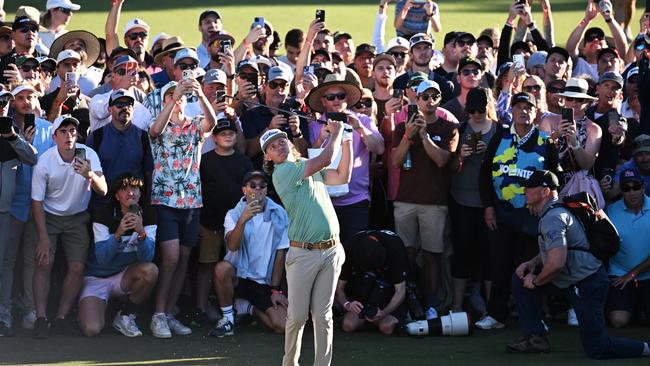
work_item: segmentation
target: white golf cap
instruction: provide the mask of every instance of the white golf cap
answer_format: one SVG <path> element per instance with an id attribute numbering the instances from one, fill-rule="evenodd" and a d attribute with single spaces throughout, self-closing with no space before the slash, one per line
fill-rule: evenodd
<path id="1" fill-rule="evenodd" d="M 267 77 L 267 83 L 278 79 L 283 80 L 290 83 L 293 78 L 292 74 L 289 72 L 284 68 L 278 66 L 274 66 L 269 69 Z"/>
<path id="2" fill-rule="evenodd" d="M 74 124 L 78 127 L 80 123 L 77 119 L 68 114 L 64 114 L 66 115 L 62 115 L 55 119 L 53 123 L 53 131 L 55 131 L 59 128 L 65 123 L 69 122 Z"/>
<path id="3" fill-rule="evenodd" d="M 260 137 L 260 140 L 259 140 L 262 152 L 265 153 L 265 149 L 272 141 L 277 139 L 280 138 L 288 138 L 287 134 L 284 132 L 278 129 L 271 129 L 267 131 Z"/>
<path id="4" fill-rule="evenodd" d="M 150 31 L 150 27 L 149 26 L 146 22 L 141 19 L 137 18 L 136 18 L 134 19 L 133 19 L 127 23 L 124 29 L 124 34 L 126 34 L 131 30 L 135 28 L 141 28 L 145 29 L 148 33 Z"/>
<path id="5" fill-rule="evenodd" d="M 48 0 L 46 4 L 46 9 L 48 10 L 56 8 L 64 8 L 76 11 L 80 10 L 81 6 L 78 4 L 73 3 L 69 0 Z"/>
<path id="6" fill-rule="evenodd" d="M 186 58 L 190 58 L 196 61 L 196 62 L 200 62 L 200 61 L 197 54 L 195 50 L 191 48 L 184 48 L 179 50 L 178 50 L 174 59 L 174 65 L 175 65 L 182 59 Z"/>
<path id="7" fill-rule="evenodd" d="M 19 85 L 11 91 L 11 93 L 14 97 L 20 93 L 24 91 L 30 91 L 35 93 L 37 92 L 35 88 L 29 85 L 24 84 L 20 84 L 22 85 Z"/>
<path id="8" fill-rule="evenodd" d="M 1 90 L 0 91 L 0 97 L 2 97 L 6 95 L 9 95 L 10 97 L 10 99 L 14 99 L 14 96 L 11 91 L 7 90 L 3 90 L 5 89 Z"/>
<path id="9" fill-rule="evenodd" d="M 69 59 L 75 59 L 79 61 L 81 61 L 81 55 L 77 52 L 73 50 L 62 50 L 57 56 L 56 63 L 58 64 L 63 61 Z"/>
<path id="10" fill-rule="evenodd" d="M 220 84 L 226 85 L 227 83 L 227 76 L 224 71 L 223 71 L 219 69 L 211 69 L 206 72 L 206 73 L 203 79 L 203 84 L 222 83 Z"/>
<path id="11" fill-rule="evenodd" d="M 402 37 L 395 37 L 389 41 L 386 48 L 386 52 L 390 52 L 392 49 L 396 48 L 400 48 L 406 51 L 410 50 L 409 49 L 409 41 Z"/>

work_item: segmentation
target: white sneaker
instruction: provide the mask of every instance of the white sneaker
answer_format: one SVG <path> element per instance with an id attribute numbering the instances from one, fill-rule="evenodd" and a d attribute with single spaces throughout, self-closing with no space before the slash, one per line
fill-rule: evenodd
<path id="1" fill-rule="evenodd" d="M 430 320 L 438 318 L 438 314 L 435 308 L 431 307 L 427 309 L 425 313 L 426 320 Z"/>
<path id="2" fill-rule="evenodd" d="M 505 327 L 505 325 L 492 317 L 488 315 L 484 315 L 480 320 L 475 323 L 475 326 L 480 329 L 486 330 L 495 329 L 501 329 Z"/>
<path id="3" fill-rule="evenodd" d="M 183 324 L 179 321 L 172 315 L 168 313 L 167 318 L 167 323 L 169 327 L 169 328 L 174 334 L 181 335 L 187 335 L 192 334 L 192 330 L 188 327 Z"/>
<path id="4" fill-rule="evenodd" d="M 578 327 L 579 325 L 578 319 L 574 309 L 572 308 L 570 308 L 567 313 L 567 324 L 571 326 Z"/>
<path id="5" fill-rule="evenodd" d="M 120 332 L 122 334 L 128 337 L 133 337 L 142 336 L 142 333 L 138 327 L 135 321 L 135 314 L 122 315 L 120 310 L 116 315 L 112 324 L 113 328 Z"/>
<path id="6" fill-rule="evenodd" d="M 154 337 L 161 338 L 171 338 L 172 334 L 168 324 L 167 318 L 166 318 L 165 314 L 153 314 L 151 322 L 150 329 Z"/>
<path id="7" fill-rule="evenodd" d="M 23 315 L 22 322 L 22 328 L 30 330 L 33 330 L 36 319 L 37 318 L 35 309 L 34 311 L 33 309 L 32 311 Z"/>

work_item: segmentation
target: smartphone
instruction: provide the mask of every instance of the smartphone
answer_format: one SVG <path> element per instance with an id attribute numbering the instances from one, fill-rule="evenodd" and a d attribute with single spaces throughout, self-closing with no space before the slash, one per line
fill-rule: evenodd
<path id="1" fill-rule="evenodd" d="M 614 175 L 615 174 L 614 169 L 610 168 L 603 168 L 601 172 L 602 179 L 607 183 L 610 184 L 612 183 Z"/>
<path id="2" fill-rule="evenodd" d="M 227 39 L 225 40 L 221 40 L 220 43 L 221 52 L 226 53 L 230 50 L 231 50 L 232 44 L 231 40 Z"/>
<path id="3" fill-rule="evenodd" d="M 523 54 L 516 54 L 512 56 L 514 67 L 515 65 L 515 69 L 519 69 L 524 68 L 525 70 L 525 59 Z"/>
<path id="4" fill-rule="evenodd" d="M 242 78 L 248 81 L 254 85 L 254 86 L 258 86 L 259 82 L 258 79 L 259 77 L 257 73 L 248 73 L 243 75 L 242 74 Z"/>
<path id="5" fill-rule="evenodd" d="M 138 204 L 130 204 L 128 207 L 128 212 L 131 213 L 135 214 L 139 214 L 140 210 L 140 208 Z"/>
<path id="6" fill-rule="evenodd" d="M 0 134 L 11 134 L 12 132 L 13 121 L 12 117 L 9 117 L 4 116 L 0 117 Z"/>
<path id="7" fill-rule="evenodd" d="M 325 10 L 319 9 L 315 11 L 315 18 L 320 22 L 324 22 L 325 20 Z"/>
<path id="8" fill-rule="evenodd" d="M 518 0 L 517 3 L 518 4 L 524 4 L 528 1 L 526 0 Z"/>
<path id="9" fill-rule="evenodd" d="M 598 2 L 598 6 L 601 11 L 604 12 L 611 12 L 612 9 L 611 9 L 610 5 L 606 2 L 601 0 L 601 1 Z"/>
<path id="10" fill-rule="evenodd" d="M 35 114 L 31 113 L 26 113 L 24 116 L 24 131 L 25 131 L 30 127 L 35 127 Z"/>
<path id="11" fill-rule="evenodd" d="M 216 93 L 216 99 L 218 103 L 224 102 L 226 97 L 226 91 L 224 90 L 217 90 Z"/>
<path id="12" fill-rule="evenodd" d="M 482 135 L 481 131 L 477 133 L 472 133 L 468 135 L 467 136 L 467 145 L 471 147 L 473 152 L 477 152 L 477 146 L 482 136 Z"/>
<path id="13" fill-rule="evenodd" d="M 392 98 L 393 96 L 393 98 L 401 100 L 402 99 L 404 94 L 404 90 L 402 89 L 394 89 L 393 92 Z"/>
<path id="14" fill-rule="evenodd" d="M 574 121 L 574 112 L 572 108 L 562 108 L 561 113 L 563 122 L 561 123 L 566 123 L 563 121 L 567 121 L 572 124 Z"/>
<path id="15" fill-rule="evenodd" d="M 619 125 L 619 121 L 620 119 L 618 113 L 612 110 L 609 112 L 608 113 L 608 121 L 609 127 Z"/>
<path id="16" fill-rule="evenodd" d="M 343 113 L 339 113 L 330 112 L 326 113 L 327 119 L 339 121 L 346 123 L 348 122 L 348 118 L 347 114 Z"/>
<path id="17" fill-rule="evenodd" d="M 80 161 L 86 161 L 86 152 L 84 148 L 75 148 L 75 159 L 76 159 Z"/>
<path id="18" fill-rule="evenodd" d="M 313 65 L 308 65 L 310 66 L 305 66 L 303 69 L 303 74 L 309 74 L 314 75 L 314 71 L 315 69 Z"/>
<path id="19" fill-rule="evenodd" d="M 258 26 L 262 28 L 263 29 L 265 29 L 265 21 L 264 17 L 256 17 L 254 18 L 253 27 L 257 27 Z"/>
<path id="20" fill-rule="evenodd" d="M 409 104 L 407 108 L 408 113 L 408 117 L 407 121 L 413 122 L 415 120 L 412 120 L 413 116 L 417 116 L 419 112 L 419 109 L 417 105 L 415 104 Z"/>
<path id="21" fill-rule="evenodd" d="M 194 75 L 193 70 L 187 69 L 182 71 L 182 79 L 190 79 L 194 77 Z"/>
<path id="22" fill-rule="evenodd" d="M 65 84 L 67 89 L 69 90 L 73 88 L 78 85 L 77 84 L 78 78 L 77 73 L 73 72 L 66 72 L 66 82 Z"/>

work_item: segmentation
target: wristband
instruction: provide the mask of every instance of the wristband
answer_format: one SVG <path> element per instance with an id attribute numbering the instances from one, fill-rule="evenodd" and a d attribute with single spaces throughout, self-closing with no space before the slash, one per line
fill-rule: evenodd
<path id="1" fill-rule="evenodd" d="M 283 291 L 276 289 L 272 289 L 271 291 L 272 295 L 275 294 L 283 294 Z"/>
<path id="2" fill-rule="evenodd" d="M 351 302 L 350 301 L 346 301 L 343 305 L 343 308 L 346 310 L 348 310 L 347 307 Z"/>
<path id="3" fill-rule="evenodd" d="M 506 20 L 505 26 L 507 26 L 513 28 L 513 23 L 515 23 L 509 20 L 507 22 Z"/>

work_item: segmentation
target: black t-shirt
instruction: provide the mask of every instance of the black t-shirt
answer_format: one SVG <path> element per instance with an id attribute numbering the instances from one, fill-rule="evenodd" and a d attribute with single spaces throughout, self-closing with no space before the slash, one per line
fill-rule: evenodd
<path id="1" fill-rule="evenodd" d="M 234 207 L 242 196 L 241 184 L 245 174 L 253 169 L 253 165 L 250 159 L 246 156 L 236 151 L 232 155 L 226 156 L 219 155 L 213 150 L 202 155 L 200 166 L 200 172 L 202 189 L 203 207 L 201 210 L 200 221 L 201 225 L 212 230 L 223 230 L 223 226 L 225 215 L 228 211 Z"/>
<path id="2" fill-rule="evenodd" d="M 375 272 L 378 278 L 395 285 L 406 281 L 408 265 L 406 251 L 403 243 L 399 237 L 393 232 L 386 230 L 370 230 L 360 232 L 354 235 L 350 245 L 346 246 L 346 260 L 343 264 L 340 279 L 348 282 L 359 269 L 355 264 L 352 249 L 355 245 L 356 241 L 367 235 L 372 235 L 376 237 L 386 250 L 386 261 L 383 267 Z"/>

